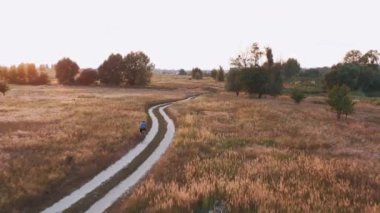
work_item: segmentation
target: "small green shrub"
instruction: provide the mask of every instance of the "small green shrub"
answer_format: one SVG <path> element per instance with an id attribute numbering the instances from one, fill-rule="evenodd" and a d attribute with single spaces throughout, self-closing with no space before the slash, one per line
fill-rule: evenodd
<path id="1" fill-rule="evenodd" d="M 306 97 L 304 93 L 298 89 L 294 89 L 291 94 L 291 98 L 292 98 L 294 102 L 298 104 L 303 101 Z"/>
<path id="2" fill-rule="evenodd" d="M 337 114 L 337 119 L 340 120 L 342 114 L 346 114 L 346 118 L 348 114 L 352 114 L 354 110 L 354 103 L 350 97 L 349 96 L 350 89 L 346 86 L 345 85 L 341 86 L 336 85 L 329 91 L 327 103 L 331 106 L 332 110 L 334 110 Z"/>

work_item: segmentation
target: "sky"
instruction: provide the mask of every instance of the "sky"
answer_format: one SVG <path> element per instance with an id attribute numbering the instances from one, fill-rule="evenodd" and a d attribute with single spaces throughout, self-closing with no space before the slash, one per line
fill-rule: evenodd
<path id="1" fill-rule="evenodd" d="M 68 57 L 77 62 L 80 67 L 97 67 L 112 53 L 120 53 L 125 55 L 132 51 L 144 51 L 159 69 L 189 69 L 196 67 L 211 69 L 220 65 L 227 69 L 231 58 L 246 50 L 253 42 L 272 47 L 275 60 L 285 60 L 292 57 L 298 59 L 302 67 L 312 67 L 329 66 L 340 62 L 347 50 L 358 49 L 364 52 L 370 49 L 380 50 L 380 1 L 376 0 L 133 0 L 0 0 L 0 65 L 10 65 L 25 62 L 40 64 L 52 64 L 64 57 Z"/>

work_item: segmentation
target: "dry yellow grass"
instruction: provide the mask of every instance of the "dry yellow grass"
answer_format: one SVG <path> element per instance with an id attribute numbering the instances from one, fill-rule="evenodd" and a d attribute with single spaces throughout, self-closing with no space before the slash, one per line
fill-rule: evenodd
<path id="1" fill-rule="evenodd" d="M 64 195 L 104 168 L 123 154 L 139 140 L 138 125 L 139 121 L 146 118 L 145 106 L 149 103 L 159 101 L 177 99 L 205 91 L 201 88 L 207 88 L 215 83 L 208 80 L 201 81 L 197 88 L 185 87 L 180 86 L 190 81 L 186 78 L 176 78 L 177 83 L 173 86 L 168 79 L 176 77 L 164 77 L 154 76 L 151 89 L 130 89 L 116 88 L 61 86 L 56 85 L 46 86 L 19 86 L 11 85 L 11 91 L 5 96 L 0 98 L 0 209 L 7 211 L 16 211 L 39 205 L 44 198 L 56 199 Z M 165 88 L 169 87 L 170 91 L 159 87 L 165 84 L 161 80 L 167 80 Z"/>
<path id="2" fill-rule="evenodd" d="M 174 143 L 150 174 L 135 190 L 132 194 L 114 206 L 111 212 L 196 212 L 210 210 L 216 199 L 225 200 L 230 212 L 271 212 L 275 211 L 296 212 L 380 212 L 380 121 L 379 123 L 380 108 L 369 104 L 357 104 L 356 113 L 345 121 L 337 122 L 334 115 L 320 97 L 309 98 L 300 105 L 295 105 L 289 97 L 268 98 L 262 100 L 243 97 L 236 98 L 233 94 L 222 93 L 203 96 L 189 102 L 178 104 L 170 108 L 170 113 L 176 118 L 177 130 Z"/>

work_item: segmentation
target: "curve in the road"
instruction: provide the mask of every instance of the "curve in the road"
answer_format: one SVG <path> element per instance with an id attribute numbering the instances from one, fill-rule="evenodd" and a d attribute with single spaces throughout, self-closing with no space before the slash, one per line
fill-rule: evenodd
<path id="1" fill-rule="evenodd" d="M 169 117 L 164 111 L 169 105 L 158 108 L 160 112 L 163 117 L 167 123 L 167 130 L 164 137 L 157 148 L 154 151 L 138 168 L 137 170 L 126 179 L 121 182 L 115 187 L 111 190 L 102 198 L 92 205 L 86 212 L 91 213 L 97 213 L 103 212 L 108 208 L 115 202 L 125 193 L 141 180 L 165 152 L 168 148 L 174 136 L 175 131 L 175 127 L 173 121 Z"/>
<path id="2" fill-rule="evenodd" d="M 44 213 L 54 213 L 61 212 L 65 210 L 83 198 L 89 193 L 98 187 L 109 179 L 125 167 L 149 145 L 152 141 L 155 136 L 158 132 L 159 127 L 157 118 L 152 111 L 166 104 L 161 104 L 152 107 L 147 111 L 152 121 L 152 126 L 143 141 L 125 155 L 119 160 L 97 175 L 92 179 L 81 187 L 73 192 L 69 195 L 63 198 L 51 206 L 42 211 Z"/>

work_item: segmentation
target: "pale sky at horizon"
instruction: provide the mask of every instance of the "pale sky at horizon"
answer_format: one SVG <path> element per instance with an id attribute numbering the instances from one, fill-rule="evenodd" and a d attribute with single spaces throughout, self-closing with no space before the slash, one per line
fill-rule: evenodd
<path id="1" fill-rule="evenodd" d="M 370 49 L 380 50 L 380 1 L 374 0 L 286 0 L 250 0 L 141 0 L 137 1 L 121 0 L 0 0 L 0 24 L 1 28 L 0 39 L 0 65 L 10 65 L 25 62 L 40 64 L 53 64 L 63 57 L 70 57 L 82 67 L 97 67 L 112 53 L 120 53 L 124 55 L 132 51 L 144 51 L 159 69 L 190 69 L 197 66 L 203 69 L 215 68 L 221 65 L 228 69 L 230 58 L 235 56 L 255 42 L 272 47 L 275 59 L 297 58 L 303 67 L 329 66 L 340 61 L 348 50 L 358 49 L 364 52 Z"/>

